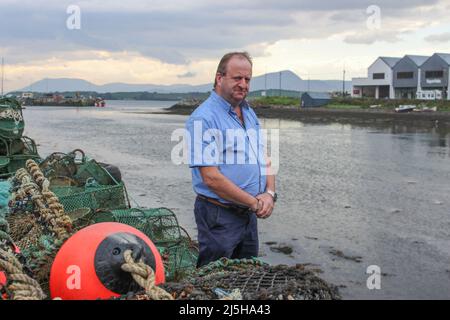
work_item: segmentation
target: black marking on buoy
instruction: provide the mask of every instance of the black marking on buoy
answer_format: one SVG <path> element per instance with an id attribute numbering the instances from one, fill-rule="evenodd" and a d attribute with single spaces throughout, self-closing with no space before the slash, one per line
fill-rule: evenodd
<path id="1" fill-rule="evenodd" d="M 120 268 L 125 262 L 123 253 L 129 249 L 133 251 L 132 256 L 136 262 L 143 258 L 144 263 L 148 265 L 156 272 L 155 268 L 156 264 L 154 255 L 146 242 L 134 234 L 122 232 L 113 234 L 105 238 L 99 245 L 95 254 L 95 270 L 98 277 L 104 286 L 111 291 L 120 294 L 126 294 L 130 292 L 137 292 L 143 289 L 134 281 L 130 273 L 124 271 Z"/>

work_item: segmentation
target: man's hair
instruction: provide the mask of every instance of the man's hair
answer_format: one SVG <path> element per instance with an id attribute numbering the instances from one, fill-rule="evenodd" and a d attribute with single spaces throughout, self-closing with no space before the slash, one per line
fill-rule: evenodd
<path id="1" fill-rule="evenodd" d="M 226 54 L 225 54 L 220 61 L 215 75 L 214 87 L 215 89 L 217 85 L 217 81 L 216 78 L 217 74 L 225 75 L 226 73 L 228 63 L 231 59 L 232 58 L 236 56 L 242 58 L 247 59 L 249 62 L 251 66 L 253 66 L 252 59 L 248 52 L 231 52 Z"/>

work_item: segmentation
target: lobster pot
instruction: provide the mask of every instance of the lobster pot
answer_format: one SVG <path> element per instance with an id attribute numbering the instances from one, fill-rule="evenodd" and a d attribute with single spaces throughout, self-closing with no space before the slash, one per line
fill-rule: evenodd
<path id="1" fill-rule="evenodd" d="M 90 187 L 82 188 L 74 186 L 63 186 L 51 187 L 51 189 L 56 195 L 58 197 L 66 212 L 70 212 L 82 208 L 89 208 L 93 213 L 97 210 L 103 210 L 122 209 L 130 207 L 124 183 L 120 183 L 116 185 L 101 185 L 94 187 Z"/>
<path id="2" fill-rule="evenodd" d="M 20 139 L 23 133 L 24 129 L 24 122 L 21 105 L 17 100 L 8 98 L 2 98 L 0 101 L 0 137 L 11 140 L 16 139 Z"/>
<path id="3" fill-rule="evenodd" d="M 108 211 L 116 209 L 123 209 L 130 208 L 129 200 L 125 186 L 122 181 L 119 182 L 110 175 L 108 171 L 93 159 L 87 158 L 82 150 L 77 149 L 67 154 L 63 153 L 54 153 L 49 156 L 40 163 L 40 167 L 44 174 L 50 180 L 50 189 L 57 195 L 67 214 L 76 211 L 89 209 L 90 214 L 99 211 Z"/>
<path id="4" fill-rule="evenodd" d="M 11 140 L 1 137 L 0 138 L 0 178 L 7 178 L 13 175 L 19 169 L 25 167 L 25 164 L 28 159 L 31 159 L 35 161 L 40 162 L 41 158 L 38 153 L 36 145 L 34 141 L 28 137 L 23 136 L 20 138 Z"/>

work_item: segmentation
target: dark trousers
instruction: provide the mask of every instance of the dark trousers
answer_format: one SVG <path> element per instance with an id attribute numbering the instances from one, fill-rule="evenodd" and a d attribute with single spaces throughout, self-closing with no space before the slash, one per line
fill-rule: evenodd
<path id="1" fill-rule="evenodd" d="M 257 221 L 256 215 L 252 213 L 239 214 L 231 210 L 213 204 L 201 199 L 197 198 L 195 203 L 194 212 L 198 230 L 199 256 L 197 263 L 197 268 L 224 257 L 236 259 L 257 257 L 259 246 L 258 242 Z"/>

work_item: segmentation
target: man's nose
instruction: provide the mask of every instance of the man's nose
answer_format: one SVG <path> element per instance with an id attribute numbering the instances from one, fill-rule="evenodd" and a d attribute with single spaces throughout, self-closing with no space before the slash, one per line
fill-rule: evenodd
<path id="1" fill-rule="evenodd" d="M 242 78 L 239 82 L 239 86 L 242 88 L 248 88 L 249 84 L 249 82 L 246 82 L 248 81 L 244 78 L 243 80 Z"/>

